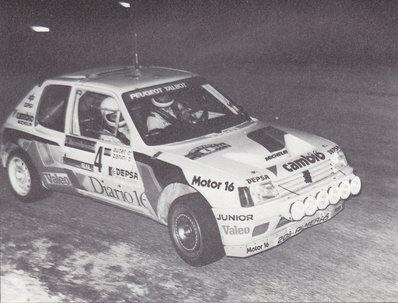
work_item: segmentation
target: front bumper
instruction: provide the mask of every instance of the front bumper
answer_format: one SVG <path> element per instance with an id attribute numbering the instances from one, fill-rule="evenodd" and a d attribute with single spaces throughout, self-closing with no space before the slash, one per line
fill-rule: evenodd
<path id="1" fill-rule="evenodd" d="M 291 223 L 272 234 L 243 245 L 228 245 L 224 246 L 225 252 L 227 256 L 242 257 L 247 257 L 269 249 L 281 244 L 290 238 L 298 234 L 302 231 L 308 228 L 330 220 L 344 208 L 344 202 L 340 201 L 337 205 L 331 205 L 324 210 L 316 212 L 313 216 L 304 217 L 301 221 Z"/>
<path id="2" fill-rule="evenodd" d="M 276 199 L 271 202 L 251 207 L 236 209 L 213 209 L 219 228 L 226 255 L 236 257 L 246 257 L 274 247 L 280 244 L 309 227 L 328 221 L 341 211 L 344 207 L 344 200 L 351 196 L 359 193 L 361 185 L 360 179 L 355 175 L 349 166 L 347 169 L 339 174 L 316 183 L 309 187 L 281 198 Z M 298 211 L 296 205 L 302 206 Z"/>

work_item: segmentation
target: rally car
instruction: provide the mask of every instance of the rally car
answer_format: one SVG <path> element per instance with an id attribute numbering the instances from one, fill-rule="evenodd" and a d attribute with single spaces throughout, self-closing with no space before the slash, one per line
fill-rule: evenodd
<path id="1" fill-rule="evenodd" d="M 22 201 L 33 201 L 44 198 L 52 191 L 84 195 L 141 214 L 168 226 L 170 237 L 177 252 L 184 261 L 193 266 L 201 266 L 218 260 L 224 256 L 245 257 L 267 250 L 278 245 L 307 228 L 329 220 L 342 210 L 346 199 L 361 192 L 361 180 L 347 163 L 344 153 L 336 143 L 314 135 L 260 121 L 248 115 L 241 106 L 234 103 L 201 76 L 190 72 L 168 68 L 123 66 L 125 67 L 101 68 L 63 75 L 38 84 L 21 100 L 4 124 L 1 134 L 1 161 L 6 169 L 11 190 Z"/>

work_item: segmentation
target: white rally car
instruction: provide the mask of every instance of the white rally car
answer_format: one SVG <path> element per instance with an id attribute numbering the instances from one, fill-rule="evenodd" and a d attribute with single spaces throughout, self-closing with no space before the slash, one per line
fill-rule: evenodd
<path id="1" fill-rule="evenodd" d="M 2 129 L 1 154 L 2 165 L 7 169 L 10 188 L 17 197 L 24 201 L 33 201 L 45 197 L 52 191 L 59 191 L 91 197 L 144 215 L 168 226 L 173 244 L 180 257 L 190 265 L 199 266 L 211 263 L 225 256 L 246 257 L 274 247 L 307 228 L 329 220 L 342 210 L 346 199 L 360 192 L 361 182 L 347 162 L 343 152 L 338 145 L 318 136 L 261 122 L 251 117 L 203 78 L 190 72 L 160 67 L 126 67 L 90 70 L 69 74 L 44 81 L 32 89 L 9 116 Z M 156 103 L 160 97 L 167 97 L 169 114 L 163 115 L 167 108 Z M 149 129 L 153 117 L 163 121 L 163 127 Z"/>

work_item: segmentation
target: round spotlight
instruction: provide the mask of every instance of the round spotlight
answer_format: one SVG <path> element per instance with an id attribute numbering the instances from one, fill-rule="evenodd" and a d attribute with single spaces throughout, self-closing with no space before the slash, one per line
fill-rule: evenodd
<path id="1" fill-rule="evenodd" d="M 351 194 L 356 195 L 360 192 L 361 188 L 361 181 L 359 177 L 357 176 L 356 176 L 350 181 Z"/>
<path id="2" fill-rule="evenodd" d="M 328 193 L 324 190 L 323 190 L 316 194 L 317 204 L 318 208 L 323 210 L 324 209 L 329 205 L 329 197 Z"/>
<path id="3" fill-rule="evenodd" d="M 337 186 L 333 186 L 328 190 L 329 200 L 331 204 L 336 204 L 340 200 L 340 196 L 339 189 Z"/>
<path id="4" fill-rule="evenodd" d="M 344 180 L 346 181 L 341 182 L 339 186 L 339 193 L 341 198 L 343 199 L 347 199 L 349 196 L 351 192 L 351 188 L 350 184 L 348 180 Z"/>
<path id="5" fill-rule="evenodd" d="M 303 203 L 299 200 L 293 202 L 290 207 L 290 215 L 293 220 L 298 221 L 302 219 L 304 217 L 305 213 L 305 208 Z"/>
<path id="6" fill-rule="evenodd" d="M 316 212 L 318 208 L 317 205 L 317 200 L 312 196 L 310 196 L 304 199 L 305 214 L 309 216 L 312 216 Z"/>

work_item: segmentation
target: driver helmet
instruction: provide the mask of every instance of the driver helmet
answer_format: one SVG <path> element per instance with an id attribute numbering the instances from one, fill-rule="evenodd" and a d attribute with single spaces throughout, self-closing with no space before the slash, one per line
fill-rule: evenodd
<path id="1" fill-rule="evenodd" d="M 154 97 L 151 98 L 151 101 L 154 106 L 162 108 L 170 107 L 174 102 L 174 98 L 173 100 L 169 95 L 170 94 L 164 94 Z"/>
<path id="2" fill-rule="evenodd" d="M 108 125 L 112 127 L 116 127 L 117 118 L 118 112 L 120 112 L 118 105 L 115 99 L 111 97 L 107 97 L 102 101 L 101 106 L 101 110 L 103 118 Z M 124 127 L 126 124 L 126 122 L 121 114 L 120 113 L 119 122 L 119 127 Z"/>

